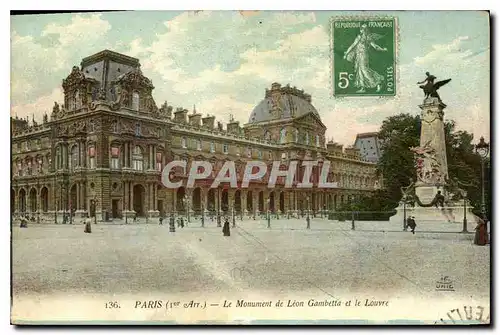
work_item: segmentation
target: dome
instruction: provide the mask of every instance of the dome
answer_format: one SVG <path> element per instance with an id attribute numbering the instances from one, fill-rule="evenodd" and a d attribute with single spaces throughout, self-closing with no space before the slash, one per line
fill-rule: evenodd
<path id="1" fill-rule="evenodd" d="M 280 119 L 296 118 L 312 113 L 320 118 L 319 114 L 315 108 L 311 103 L 311 95 L 305 94 L 303 90 L 299 90 L 294 87 L 287 86 L 283 87 L 277 83 L 273 83 L 271 90 L 266 89 L 266 97 L 253 110 L 249 118 L 249 123 L 256 123 Z"/>

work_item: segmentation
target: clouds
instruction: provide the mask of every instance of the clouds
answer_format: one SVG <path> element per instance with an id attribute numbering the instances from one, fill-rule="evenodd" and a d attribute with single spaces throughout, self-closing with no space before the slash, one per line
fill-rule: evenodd
<path id="1" fill-rule="evenodd" d="M 85 15 L 74 15 L 68 24 L 50 23 L 42 29 L 38 38 L 31 36 L 21 36 L 16 31 L 16 23 L 12 25 L 11 41 L 12 105 L 32 103 L 44 94 L 51 95 L 53 90 L 61 85 L 61 80 L 68 75 L 71 68 L 74 64 L 78 64 L 83 55 L 88 56 L 89 52 L 93 52 L 103 39 L 111 28 L 110 23 L 101 18 L 101 14 Z M 47 37 L 51 39 L 42 39 Z"/>
<path id="2" fill-rule="evenodd" d="M 66 16 L 67 20 L 55 21 L 40 27 L 39 36 L 18 34 L 13 23 L 12 42 L 12 108 L 19 116 L 50 111 L 54 100 L 61 100 L 61 79 L 67 76 L 72 66 L 79 63 L 82 58 L 107 48 L 139 58 L 144 74 L 152 79 L 155 86 L 154 97 L 159 105 L 166 100 L 174 106 L 196 107 L 199 112 L 212 114 L 226 122 L 231 113 L 236 119 L 245 124 L 252 110 L 264 97 L 264 91 L 274 82 L 296 86 L 312 95 L 312 100 L 328 130 L 327 135 L 344 144 L 352 144 L 357 133 L 377 130 L 385 117 L 400 113 L 418 113 L 423 96 L 415 83 L 425 78 L 425 71 L 429 71 L 440 79 L 452 78 L 452 82 L 439 90 L 449 107 L 445 112 L 457 121 L 458 127 L 470 131 L 484 131 L 489 128 L 489 55 L 485 51 L 488 46 L 474 38 L 450 31 L 442 32 L 438 43 L 425 42 L 414 30 L 426 26 L 422 16 L 412 25 L 412 15 L 401 17 L 401 36 L 398 93 L 396 98 L 336 99 L 331 97 L 329 18 L 332 14 L 297 12 L 253 12 L 246 16 L 236 12 L 220 12 L 198 11 L 165 18 L 160 15 L 155 19 L 141 21 L 138 27 L 154 27 L 155 34 L 145 35 L 141 29 L 127 30 L 126 17 L 135 13 L 78 15 Z M 479 30 L 469 36 L 478 36 Z"/>

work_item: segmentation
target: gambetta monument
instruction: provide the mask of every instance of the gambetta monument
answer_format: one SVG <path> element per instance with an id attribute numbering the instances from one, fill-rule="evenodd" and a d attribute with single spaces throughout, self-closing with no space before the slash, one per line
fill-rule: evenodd
<path id="1" fill-rule="evenodd" d="M 444 110 L 446 106 L 442 101 L 437 90 L 451 81 L 450 79 L 435 82 L 436 77 L 427 72 L 425 81 L 417 83 L 424 93 L 425 97 L 420 107 L 421 111 L 421 130 L 419 147 L 409 148 L 415 155 L 416 176 L 407 187 L 402 188 L 402 199 L 397 209 L 397 213 L 390 218 L 391 223 L 399 223 L 403 225 L 404 217 L 414 216 L 418 222 L 451 222 L 462 222 L 464 215 L 464 198 L 466 194 L 455 181 L 449 180 L 448 171 L 444 124 Z M 467 222 L 475 222 L 471 207 L 465 198 Z"/>

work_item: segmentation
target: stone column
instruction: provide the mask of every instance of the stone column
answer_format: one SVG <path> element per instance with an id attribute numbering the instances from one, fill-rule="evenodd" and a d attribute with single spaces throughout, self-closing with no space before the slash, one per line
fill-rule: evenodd
<path id="1" fill-rule="evenodd" d="M 129 182 L 129 207 L 131 211 L 134 211 L 133 202 L 134 197 L 133 190 L 133 183 L 131 182 Z"/>
<path id="2" fill-rule="evenodd" d="M 177 193 L 175 189 L 170 190 L 173 192 L 173 197 L 172 195 L 173 203 L 173 208 L 172 210 L 175 214 L 177 211 Z"/>
<path id="3" fill-rule="evenodd" d="M 260 191 L 256 189 L 252 191 L 253 200 L 252 204 L 253 210 L 253 214 L 256 215 L 259 208 L 259 195 Z"/>
<path id="4" fill-rule="evenodd" d="M 247 190 L 240 189 L 241 203 L 241 210 L 244 215 L 247 215 Z"/>
<path id="5" fill-rule="evenodd" d="M 125 142 L 124 145 L 124 167 L 129 168 L 129 142 Z"/>

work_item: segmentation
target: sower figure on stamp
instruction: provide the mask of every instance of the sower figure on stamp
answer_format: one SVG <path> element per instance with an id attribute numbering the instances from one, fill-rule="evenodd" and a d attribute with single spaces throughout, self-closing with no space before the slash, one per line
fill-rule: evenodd
<path id="1" fill-rule="evenodd" d="M 359 88 L 358 93 L 365 92 L 365 88 L 376 88 L 377 93 L 381 90 L 381 86 L 384 80 L 384 77 L 369 66 L 369 53 L 370 47 L 378 51 L 387 51 L 387 48 L 381 47 L 374 42 L 382 36 L 378 34 L 370 34 L 366 24 L 363 24 L 360 29 L 360 32 L 351 45 L 344 54 L 344 59 L 354 63 L 355 86 Z"/>

